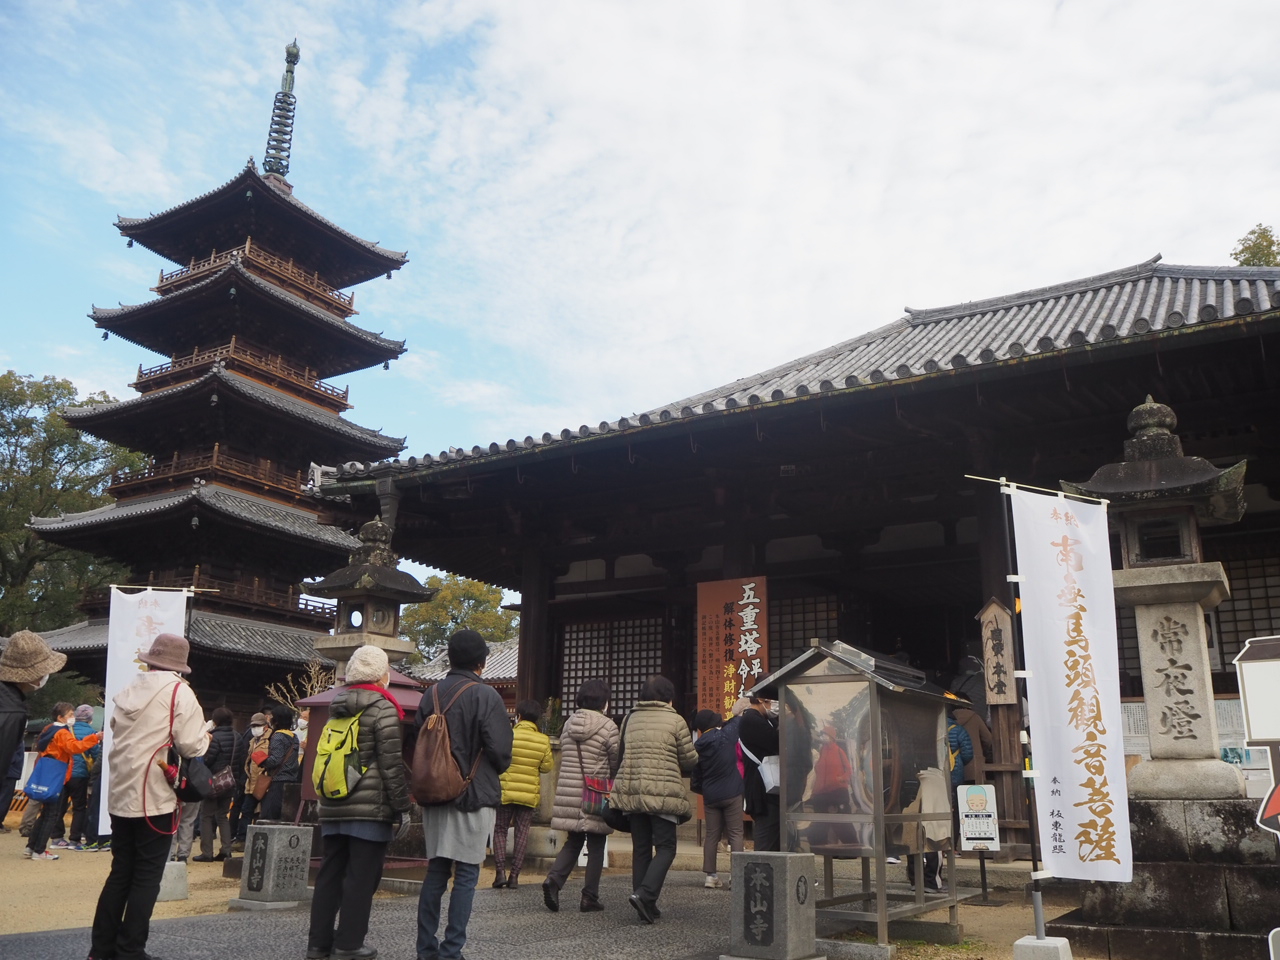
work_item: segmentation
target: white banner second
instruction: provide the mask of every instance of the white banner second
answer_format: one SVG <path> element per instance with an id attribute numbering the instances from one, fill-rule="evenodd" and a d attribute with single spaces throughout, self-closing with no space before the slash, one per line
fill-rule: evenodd
<path id="1" fill-rule="evenodd" d="M 110 768 L 107 761 L 112 743 L 111 721 L 114 697 L 130 683 L 140 670 L 137 655 L 149 649 L 154 638 L 163 633 L 185 635 L 188 592 L 178 590 L 146 590 L 136 593 L 125 593 L 113 586 L 111 592 L 104 699 L 104 719 L 101 784 L 99 790 L 99 833 L 107 837 L 111 832 L 108 804 Z"/>
<path id="2" fill-rule="evenodd" d="M 1032 752 L 1039 833 L 1044 868 L 1057 877 L 1120 882 L 1132 881 L 1132 864 L 1119 685 L 1115 610 L 1106 507 L 1013 488 L 1005 488 L 1012 500 L 1018 566 Z"/>

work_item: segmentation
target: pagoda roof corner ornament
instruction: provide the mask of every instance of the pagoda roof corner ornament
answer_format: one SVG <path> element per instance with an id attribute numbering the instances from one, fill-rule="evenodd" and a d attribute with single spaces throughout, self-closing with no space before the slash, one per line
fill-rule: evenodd
<path id="1" fill-rule="evenodd" d="M 282 77 L 280 91 L 276 93 L 273 105 L 271 121 L 263 164 L 265 171 L 282 179 L 289 173 L 291 144 L 296 105 L 296 99 L 293 93 L 295 76 L 294 68 L 300 59 L 300 50 L 295 39 L 285 49 L 286 66 Z"/>

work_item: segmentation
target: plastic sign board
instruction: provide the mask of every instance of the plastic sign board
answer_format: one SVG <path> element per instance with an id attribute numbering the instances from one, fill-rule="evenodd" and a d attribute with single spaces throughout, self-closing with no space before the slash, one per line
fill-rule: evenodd
<path id="1" fill-rule="evenodd" d="M 993 785 L 965 785 L 961 784 L 956 789 L 960 829 L 961 851 L 994 852 L 1000 849 L 995 789 Z"/>

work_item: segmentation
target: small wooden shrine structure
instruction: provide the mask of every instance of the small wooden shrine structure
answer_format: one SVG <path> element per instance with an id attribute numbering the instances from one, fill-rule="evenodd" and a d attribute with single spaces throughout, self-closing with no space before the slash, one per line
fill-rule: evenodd
<path id="1" fill-rule="evenodd" d="M 811 648 L 757 684 L 751 694 L 779 701 L 780 795 L 782 837 L 794 838 L 793 849 L 807 848 L 823 861 L 824 893 L 817 903 L 818 916 L 825 920 L 876 925 L 879 943 L 888 944 L 888 923 L 949 907 L 951 926 L 957 923 L 951 788 L 948 770 L 947 701 L 943 690 L 928 683 L 923 672 L 885 655 L 878 656 L 837 641 L 817 641 Z M 939 893 L 925 889 L 922 857 L 915 858 L 914 890 L 890 889 L 887 878 L 887 857 L 944 849 L 949 864 L 947 888 Z M 861 860 L 861 884 L 852 892 L 836 894 L 833 861 L 841 859 Z M 833 791 L 813 770 L 834 767 L 852 771 L 849 785 Z"/>
<path id="2" fill-rule="evenodd" d="M 360 543 L 345 530 L 358 525 L 305 493 L 312 461 L 342 462 L 393 456 L 404 442 L 347 420 L 348 392 L 329 379 L 398 358 L 405 346 L 354 325 L 355 297 L 343 289 L 399 269 L 408 257 L 347 233 L 296 199 L 288 179 L 298 46 L 290 43 L 273 116 L 264 173 L 252 162 L 222 186 L 157 215 L 117 220 L 121 235 L 174 263 L 151 288 L 159 296 L 139 305 L 92 309 L 95 326 L 163 356 L 161 363 L 138 366 L 135 398 L 68 409 L 62 414 L 70 425 L 152 457 L 143 471 L 113 476 L 109 491 L 115 503 L 84 513 L 32 519 L 32 526 L 45 540 L 117 559 L 131 568 L 135 585 L 197 588 L 189 622 L 194 684 L 207 708 L 223 702 L 241 711 L 257 709 L 262 687 L 315 657 L 313 639 L 333 626 L 333 607 L 303 596 L 301 581 L 337 570 Z M 68 655 L 70 666 L 94 678 L 105 670 L 106 596 L 87 601 L 88 621 L 49 634 L 51 644 Z"/>

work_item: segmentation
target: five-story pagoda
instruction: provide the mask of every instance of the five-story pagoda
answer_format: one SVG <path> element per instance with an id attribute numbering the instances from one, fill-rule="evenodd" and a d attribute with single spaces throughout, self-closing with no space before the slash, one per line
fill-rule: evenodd
<path id="1" fill-rule="evenodd" d="M 94 308 L 91 317 L 99 328 L 169 358 L 156 366 L 139 367 L 132 400 L 67 409 L 66 422 L 95 436 L 146 453 L 152 458 L 146 470 L 113 478 L 113 504 L 84 513 L 31 520 L 39 535 L 58 544 L 111 557 L 130 566 L 138 585 L 198 587 L 189 628 L 197 686 L 206 700 L 253 701 L 263 685 L 314 657 L 313 638 L 332 626 L 332 610 L 301 595 L 301 581 L 340 568 L 359 542 L 319 513 L 316 500 L 304 493 L 310 464 L 376 460 L 399 453 L 404 442 L 345 420 L 349 393 L 330 384 L 329 378 L 388 362 L 404 352 L 404 345 L 353 325 L 355 296 L 344 289 L 401 268 L 408 257 L 347 233 L 294 198 L 288 175 L 298 46 L 289 44 L 281 91 L 276 95 L 263 173 L 251 161 L 234 179 L 204 195 L 146 219 L 120 218 L 116 225 L 124 236 L 178 265 L 160 274 L 153 301 L 114 309 Z M 89 621 L 48 635 L 51 643 L 73 659 L 73 666 L 92 676 L 101 673 L 106 642 L 105 597 L 88 603 Z"/>

